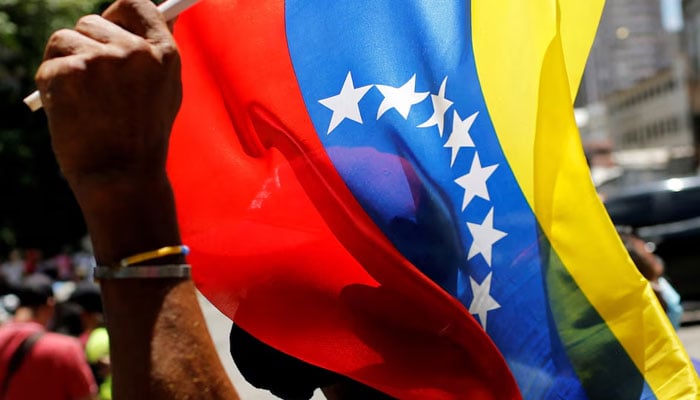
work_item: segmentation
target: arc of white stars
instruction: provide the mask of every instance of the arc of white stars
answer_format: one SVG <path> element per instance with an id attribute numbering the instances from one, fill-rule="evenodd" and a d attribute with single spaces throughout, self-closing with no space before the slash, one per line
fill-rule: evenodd
<path id="1" fill-rule="evenodd" d="M 453 112 L 453 124 L 450 136 L 444 146 L 447 148 L 451 148 L 451 162 L 450 167 L 453 166 L 459 151 L 461 148 L 470 147 L 476 147 L 470 135 L 470 129 L 479 113 L 477 111 L 462 121 L 456 109 Z"/>
<path id="2" fill-rule="evenodd" d="M 470 283 L 473 295 L 473 299 L 469 307 L 469 312 L 474 315 L 478 315 L 483 329 L 486 330 L 487 326 L 487 315 L 489 311 L 495 310 L 501 307 L 499 303 L 491 296 L 490 291 L 492 273 L 489 274 L 480 285 L 477 281 L 470 277 Z"/>
<path id="3" fill-rule="evenodd" d="M 381 92 L 384 98 L 378 109 L 377 120 L 387 111 L 393 108 L 406 120 L 412 106 L 421 102 L 431 93 L 427 92 L 415 92 L 415 85 L 416 75 L 414 74 L 405 84 L 400 87 L 394 87 L 386 85 L 375 85 L 377 89 Z"/>
<path id="4" fill-rule="evenodd" d="M 493 228 L 493 220 L 494 208 L 492 207 L 484 220 L 481 224 L 478 224 L 467 222 L 467 226 L 473 238 L 473 240 L 468 253 L 468 260 L 469 260 L 480 254 L 483 256 L 489 267 L 491 267 L 492 257 L 492 250 L 495 243 L 507 236 L 507 233 Z"/>
<path id="5" fill-rule="evenodd" d="M 362 124 L 362 120 L 359 108 L 359 102 L 373 85 L 364 86 L 357 88 L 355 87 L 352 78 L 351 72 L 348 72 L 341 90 L 339 94 L 319 100 L 320 103 L 333 111 L 327 134 L 330 134 L 344 119 L 349 119 Z"/>
<path id="6" fill-rule="evenodd" d="M 465 190 L 463 200 L 462 211 L 464 211 L 473 198 L 477 196 L 486 200 L 490 200 L 488 189 L 486 183 L 489 178 L 500 164 L 491 165 L 486 167 L 482 167 L 478 153 L 475 153 L 469 173 L 458 178 L 454 182 L 458 184 Z"/>
<path id="7" fill-rule="evenodd" d="M 452 101 L 448 100 L 445 96 L 447 77 L 445 77 L 441 84 L 438 94 L 436 95 L 431 94 L 431 99 L 434 111 L 430 118 L 418 126 L 420 128 L 426 128 L 434 126 L 437 126 L 441 138 L 443 135 L 443 130 L 445 114 L 452 105 Z"/>

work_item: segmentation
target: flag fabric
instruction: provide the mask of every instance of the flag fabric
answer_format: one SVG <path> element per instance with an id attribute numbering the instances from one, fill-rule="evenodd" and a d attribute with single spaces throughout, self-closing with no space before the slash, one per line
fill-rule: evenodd
<path id="1" fill-rule="evenodd" d="M 401 399 L 514 398 L 692 398 L 699 394 L 697 375 L 647 283 L 630 262 L 590 182 L 572 112 L 573 99 L 602 9 L 602 1 L 544 0 L 517 1 L 395 0 L 367 1 L 206 0 L 184 13 L 174 29 L 183 60 L 184 102 L 173 132 L 169 164 L 184 241 L 193 249 L 190 257 L 197 286 L 218 308 L 261 341 L 309 363 L 333 370 Z"/>

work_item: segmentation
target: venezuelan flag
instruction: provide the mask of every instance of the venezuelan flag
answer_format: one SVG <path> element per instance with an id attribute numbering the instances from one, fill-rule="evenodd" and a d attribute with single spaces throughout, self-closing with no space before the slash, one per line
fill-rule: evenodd
<path id="1" fill-rule="evenodd" d="M 573 100 L 603 3 L 563 0 L 495 1 L 417 0 L 413 1 L 207 0 L 182 15 L 175 32 L 183 55 L 184 103 L 173 133 L 169 163 L 184 239 L 191 247 L 197 285 L 213 303 L 254 336 L 295 357 L 348 376 L 400 399 L 516 398 L 618 399 L 698 397 L 698 378 L 648 285 L 630 262 L 591 185 L 572 115 Z"/>

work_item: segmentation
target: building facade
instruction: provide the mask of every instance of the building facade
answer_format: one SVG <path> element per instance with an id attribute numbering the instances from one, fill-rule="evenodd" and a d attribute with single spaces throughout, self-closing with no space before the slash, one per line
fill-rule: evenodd
<path id="1" fill-rule="evenodd" d="M 601 101 L 614 92 L 626 89 L 668 67 L 671 63 L 671 50 L 669 46 L 669 35 L 663 27 L 659 0 L 607 0 L 605 6 L 593 47 L 590 54 L 582 84 L 583 91 L 581 101 L 585 104 Z"/>
<path id="2" fill-rule="evenodd" d="M 683 0 L 682 3 L 684 23 L 684 27 L 681 35 L 682 51 L 685 56 L 688 69 L 687 81 L 691 116 L 693 127 L 693 132 L 696 154 L 700 154 L 700 0 Z"/>
<path id="3" fill-rule="evenodd" d="M 639 81 L 628 89 L 618 91 L 608 96 L 606 100 L 609 126 L 612 133 L 611 137 L 617 163 L 626 169 L 656 169 L 663 170 L 670 174 L 685 174 L 694 171 L 696 153 L 687 83 L 685 63 L 679 58 L 673 66 L 665 69 L 646 79 Z"/>
<path id="4" fill-rule="evenodd" d="M 601 151 L 610 153 L 613 166 L 602 165 L 609 179 L 611 167 L 622 176 L 621 170 L 635 173 L 624 173 L 622 184 L 632 184 L 642 180 L 695 173 L 697 164 L 697 135 L 694 131 L 692 88 L 692 71 L 682 50 L 678 33 L 668 33 L 662 26 L 660 0 L 607 0 L 596 39 L 591 52 L 582 84 L 583 88 L 576 105 L 604 115 L 596 127 L 581 127 L 583 142 L 590 154 Z M 700 33 L 700 16 L 697 27 Z"/>

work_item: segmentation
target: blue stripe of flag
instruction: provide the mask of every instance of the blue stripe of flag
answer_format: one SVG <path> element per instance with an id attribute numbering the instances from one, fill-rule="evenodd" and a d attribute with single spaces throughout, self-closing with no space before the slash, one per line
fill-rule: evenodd
<path id="1" fill-rule="evenodd" d="M 500 147 L 485 104 L 474 63 L 468 2 L 447 0 L 402 1 L 345 1 L 297 0 L 287 2 L 287 35 L 292 60 L 310 117 L 334 165 L 364 209 L 408 260 L 464 304 L 483 325 L 506 359 L 525 398 L 587 398 L 563 347 L 548 309 L 540 247 L 540 230 Z"/>

